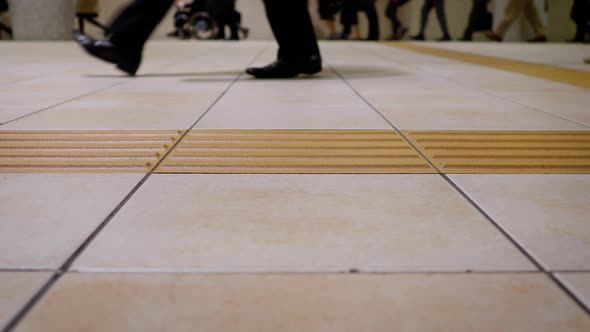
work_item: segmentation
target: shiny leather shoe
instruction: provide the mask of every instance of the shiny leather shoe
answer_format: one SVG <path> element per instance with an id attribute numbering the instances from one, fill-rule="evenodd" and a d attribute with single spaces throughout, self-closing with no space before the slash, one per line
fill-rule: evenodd
<path id="1" fill-rule="evenodd" d="M 73 35 L 74 40 L 91 55 L 104 61 L 115 64 L 117 68 L 130 75 L 134 76 L 140 66 L 141 60 L 141 53 L 122 49 L 111 42 L 107 40 L 96 40 L 75 29 Z"/>
<path id="2" fill-rule="evenodd" d="M 293 78 L 300 74 L 314 74 L 319 73 L 322 69 L 322 61 L 319 54 L 310 57 L 307 61 L 301 62 L 290 62 L 280 59 L 264 67 L 251 67 L 246 70 L 247 73 L 257 78 L 271 79 L 286 78 Z"/>

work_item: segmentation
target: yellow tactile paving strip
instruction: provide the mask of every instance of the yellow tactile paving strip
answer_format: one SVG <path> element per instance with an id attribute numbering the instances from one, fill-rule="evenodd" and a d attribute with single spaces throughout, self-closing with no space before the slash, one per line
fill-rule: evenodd
<path id="1" fill-rule="evenodd" d="M 403 133 L 419 152 L 414 149 L 403 137 L 393 130 L 192 130 L 178 143 L 184 132 L 179 130 L 157 131 L 0 131 L 0 173 L 146 173 L 151 171 L 166 154 L 170 152 L 155 173 L 211 174 L 390 174 L 419 173 L 520 174 L 590 174 L 590 132 L 554 131 L 407 131 Z"/>
<path id="2" fill-rule="evenodd" d="M 166 131 L 126 131 L 0 131 L 0 173 L 74 173 L 78 172 L 99 173 L 145 173 L 149 172 L 182 135 L 183 131 L 170 130 Z"/>
<path id="3" fill-rule="evenodd" d="M 563 174 L 590 174 L 590 132 L 539 132 L 505 131 L 408 131 L 403 132 L 427 158 L 443 173 L 493 174 L 497 173 L 536 174 L 540 173 Z"/>
<path id="4" fill-rule="evenodd" d="M 454 60 L 508 71 L 559 82 L 586 88 L 590 88 L 590 72 L 571 69 L 542 64 L 531 63 L 503 58 L 476 54 L 445 49 L 420 45 L 414 43 L 396 42 L 383 42 L 383 44 L 430 55 L 442 57 Z"/>
<path id="5" fill-rule="evenodd" d="M 396 131 L 376 130 L 192 130 L 182 141 L 167 159 L 161 165 L 155 173 L 234 173 L 287 174 L 371 174 L 404 173 L 435 173 L 435 171 Z"/>

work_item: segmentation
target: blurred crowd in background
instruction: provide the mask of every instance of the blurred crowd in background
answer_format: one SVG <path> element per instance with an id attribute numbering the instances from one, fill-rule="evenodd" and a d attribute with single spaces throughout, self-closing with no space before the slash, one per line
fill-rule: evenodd
<path id="1" fill-rule="evenodd" d="M 377 0 L 318 0 L 313 2 L 327 32 L 326 38 L 334 40 L 377 40 L 381 39 L 398 40 L 410 39 L 420 41 L 426 39 L 425 32 L 431 12 L 434 11 L 442 34 L 435 40 L 442 41 L 456 40 L 471 41 L 475 32 L 483 32 L 488 39 L 499 42 L 504 40 L 506 32 L 517 18 L 524 16 L 534 32 L 531 42 L 542 42 L 547 41 L 546 27 L 540 16 L 534 0 L 508 0 L 501 17 L 495 18 L 499 24 L 493 29 L 494 17 L 490 8 L 494 0 L 472 0 L 471 8 L 465 8 L 464 15 L 469 19 L 461 36 L 452 36 L 449 30 L 445 6 L 445 2 L 454 0 L 388 0 L 383 13 L 379 13 L 380 6 L 376 6 Z M 194 38 L 201 39 L 222 39 L 237 40 L 247 38 L 250 30 L 242 25 L 242 15 L 236 8 L 236 0 L 180 0 L 175 3 L 174 24 L 167 36 L 184 39 Z M 568 41 L 577 42 L 590 42 L 590 0 L 574 0 L 569 17 L 576 25 L 576 34 Z M 91 24 L 103 30 L 107 30 L 98 17 L 98 0 L 77 0 L 77 22 L 79 30 L 84 31 L 85 24 Z M 420 22 L 417 33 L 409 35 L 409 23 L 400 18 L 400 9 L 415 1 L 420 7 Z M 9 38 L 13 35 L 9 24 L 0 20 L 0 37 Z M 380 30 L 380 19 L 386 18 L 391 26 L 391 33 L 386 37 Z M 6 13 L 9 9 L 9 0 L 0 0 L 0 13 Z M 359 19 L 365 15 L 367 27 L 363 30 L 359 26 Z"/>

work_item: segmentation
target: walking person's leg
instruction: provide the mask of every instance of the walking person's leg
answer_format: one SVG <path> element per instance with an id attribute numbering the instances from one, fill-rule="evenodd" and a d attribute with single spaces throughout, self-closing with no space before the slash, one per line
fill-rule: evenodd
<path id="1" fill-rule="evenodd" d="M 277 56 L 277 60 L 265 67 L 253 68 L 249 68 L 246 72 L 258 78 L 285 78 L 294 77 L 300 74 L 313 74 L 321 71 L 322 67 L 320 52 L 316 37 L 308 9 L 306 0 L 264 0 L 267 15 L 271 28 L 279 46 L 279 50 Z"/>
<path id="2" fill-rule="evenodd" d="M 374 3 L 372 4 L 365 5 L 363 9 L 366 13 L 369 24 L 369 34 L 367 39 L 370 40 L 379 40 L 379 21 L 376 9 Z"/>
<path id="3" fill-rule="evenodd" d="M 424 40 L 425 38 L 425 32 L 430 11 L 433 7 L 434 3 L 434 0 L 424 0 L 424 3 L 422 7 L 421 12 L 420 30 L 419 34 L 413 37 L 412 38 L 412 39 L 417 40 Z"/>
<path id="4" fill-rule="evenodd" d="M 148 38 L 166 14 L 174 0 L 134 0 L 125 7 L 112 21 L 108 28 L 110 37 L 106 40 L 95 40 L 84 34 L 78 31 L 74 31 L 74 39 L 91 55 L 105 61 L 116 64 L 117 68 L 131 75 L 135 75 L 140 65 L 143 48 Z"/>
<path id="5" fill-rule="evenodd" d="M 510 0 L 506 7 L 504 11 L 504 16 L 495 31 L 490 31 L 486 33 L 486 36 L 491 39 L 497 41 L 502 41 L 503 38 L 506 32 L 514 21 L 522 12 L 524 8 L 529 0 Z"/>
<path id="6" fill-rule="evenodd" d="M 524 8 L 524 14 L 527 19 L 532 26 L 535 33 L 535 37 L 530 41 L 537 42 L 543 42 L 547 41 L 544 24 L 543 24 L 538 11 L 534 4 L 533 0 L 528 0 Z"/>
<path id="7" fill-rule="evenodd" d="M 449 31 L 446 16 L 444 7 L 445 5 L 445 0 L 435 0 L 434 3 L 436 10 L 437 17 L 443 34 L 442 38 L 438 40 L 444 41 L 448 41 L 452 39 Z"/>

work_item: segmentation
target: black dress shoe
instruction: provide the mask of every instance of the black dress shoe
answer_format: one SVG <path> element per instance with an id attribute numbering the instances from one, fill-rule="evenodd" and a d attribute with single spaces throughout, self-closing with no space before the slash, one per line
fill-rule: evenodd
<path id="1" fill-rule="evenodd" d="M 419 41 L 424 41 L 425 39 L 424 35 L 422 34 L 418 34 L 416 35 L 411 37 L 412 40 Z"/>
<path id="2" fill-rule="evenodd" d="M 115 64 L 117 68 L 132 76 L 137 72 L 141 62 L 141 56 L 140 52 L 122 49 L 123 48 L 118 47 L 108 40 L 96 40 L 75 29 L 73 35 L 74 40 L 91 55 L 107 62 Z"/>
<path id="3" fill-rule="evenodd" d="M 253 67 L 246 70 L 247 73 L 257 78 L 275 79 L 282 78 L 293 78 L 300 74 L 314 74 L 320 72 L 322 69 L 322 61 L 320 55 L 313 55 L 308 60 L 300 62 L 290 61 L 286 61 L 282 59 L 279 59 L 269 65 L 262 67 Z"/>

